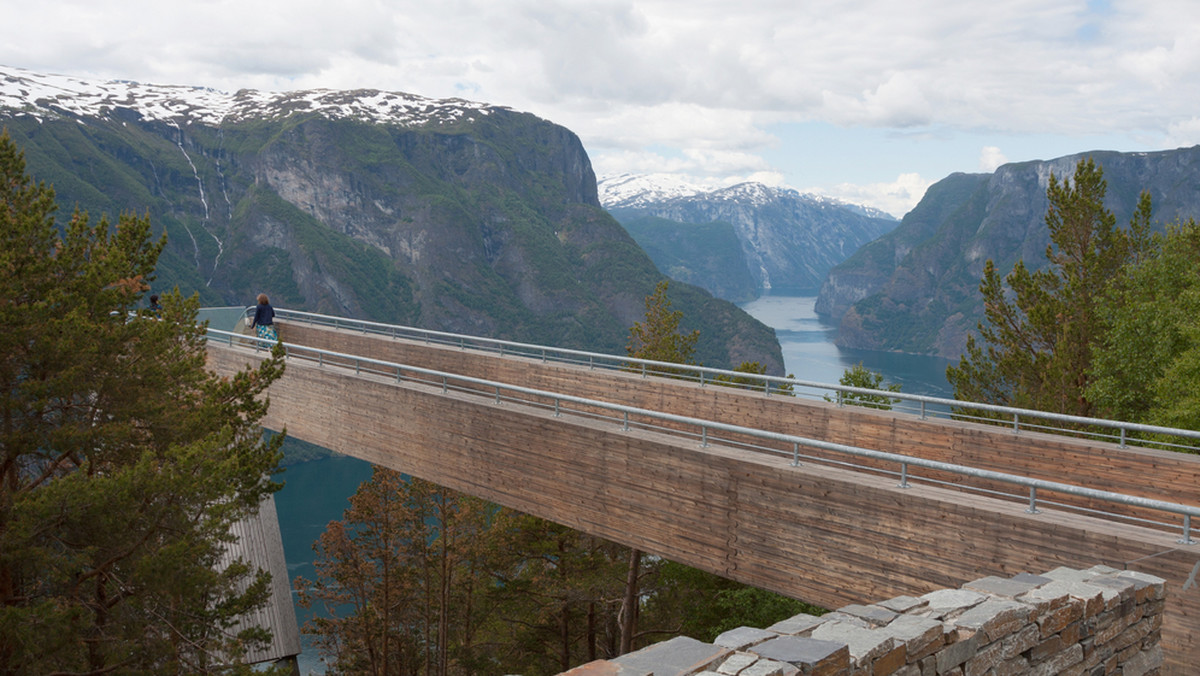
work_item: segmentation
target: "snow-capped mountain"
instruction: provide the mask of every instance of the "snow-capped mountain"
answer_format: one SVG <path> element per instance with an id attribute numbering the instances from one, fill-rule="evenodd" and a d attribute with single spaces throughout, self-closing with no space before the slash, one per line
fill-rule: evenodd
<path id="1" fill-rule="evenodd" d="M 801 199 L 820 206 L 844 208 L 871 218 L 895 220 L 891 215 L 873 207 L 848 203 L 837 199 L 816 193 L 802 193 L 790 188 L 769 186 L 755 182 L 743 182 L 723 187 L 705 187 L 670 174 L 625 174 L 598 177 L 597 183 L 599 198 L 602 205 L 609 209 L 635 208 L 680 199 L 695 199 L 702 195 L 706 199 L 766 203 L 780 196 Z"/>
<path id="2" fill-rule="evenodd" d="M 669 177 L 625 175 L 598 180 L 600 202 L 623 224 L 663 270 L 673 270 L 676 277 L 704 287 L 714 293 L 737 301 L 744 298 L 725 296 L 735 285 L 724 276 L 731 265 L 712 266 L 703 272 L 671 256 L 687 239 L 680 234 L 666 232 L 673 227 L 688 228 L 700 224 L 725 223 L 732 227 L 757 292 L 816 293 L 829 269 L 849 257 L 861 246 L 891 230 L 899 222 L 885 213 L 823 196 L 751 182 L 706 190 Z M 725 252 L 694 251 L 688 254 L 697 264 Z M 645 221 L 658 218 L 651 228 Z"/>
<path id="3" fill-rule="evenodd" d="M 404 93 L 373 90 L 312 90 L 281 92 L 242 90 L 232 93 L 201 87 L 142 84 L 124 80 L 90 81 L 68 76 L 40 74 L 14 67 L 0 66 L 0 108 L 16 109 L 37 118 L 66 114 L 108 119 L 119 110 L 134 111 L 144 120 L 199 123 L 213 126 L 250 119 L 279 119 L 298 112 L 319 113 L 331 119 L 357 119 L 369 122 L 408 125 L 449 123 L 484 115 L 501 108 L 459 99 L 431 99 Z"/>
<path id="4" fill-rule="evenodd" d="M 597 181 L 598 196 L 602 205 L 606 208 L 635 207 L 644 204 L 691 196 L 705 192 L 706 188 L 679 178 L 670 174 L 623 174 L 599 177 Z"/>

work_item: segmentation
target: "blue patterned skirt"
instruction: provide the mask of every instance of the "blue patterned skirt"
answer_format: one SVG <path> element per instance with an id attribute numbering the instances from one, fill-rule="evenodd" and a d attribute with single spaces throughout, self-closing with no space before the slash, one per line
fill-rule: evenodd
<path id="1" fill-rule="evenodd" d="M 266 325 L 260 324 L 255 327 L 257 336 L 260 338 L 274 341 L 278 340 L 277 334 L 274 325 Z"/>

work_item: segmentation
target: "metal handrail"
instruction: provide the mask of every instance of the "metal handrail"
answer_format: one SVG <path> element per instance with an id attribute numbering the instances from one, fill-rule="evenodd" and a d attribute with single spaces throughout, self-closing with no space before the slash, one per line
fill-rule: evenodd
<path id="1" fill-rule="evenodd" d="M 620 416 L 623 429 L 629 429 L 631 415 L 698 428 L 703 447 L 713 439 L 709 432 L 718 431 L 793 445 L 793 466 L 798 465 L 799 447 L 814 448 L 841 454 L 899 464 L 901 480 L 898 487 L 909 488 L 909 468 L 914 466 L 973 478 L 1018 485 L 1029 490 L 1029 513 L 1037 515 L 1038 489 L 1117 504 L 1182 515 L 1184 519 L 1182 537 L 1176 542 L 1187 545 L 1195 543 L 1190 537 L 1192 516 L 1200 516 L 1200 507 L 1170 502 L 976 468 L 758 429 L 536 389 L 474 377 L 284 342 L 287 357 L 303 358 L 302 353 L 311 354 L 320 367 L 341 367 L 339 361 L 352 364 L 356 376 L 366 372 L 395 378 L 397 383 L 404 381 L 404 372 L 428 376 L 446 392 L 451 381 L 480 387 L 494 393 L 494 401 L 500 404 L 502 391 L 552 401 L 556 417 L 560 415 L 563 402 L 612 411 Z M 274 342 L 245 334 L 209 329 L 208 335 L 220 337 L 231 346 L 251 342 L 255 350 L 270 349 Z"/>
<path id="2" fill-rule="evenodd" d="M 580 364 L 585 362 L 589 367 L 625 370 L 636 365 L 643 376 L 665 373 L 695 381 L 704 386 L 722 378 L 728 379 L 723 384 L 761 392 L 769 396 L 784 388 L 798 386 L 835 392 L 838 405 L 844 405 L 846 394 L 875 395 L 913 404 L 910 410 L 918 410 L 921 419 L 943 415 L 936 407 L 955 408 L 985 411 L 1011 419 L 1013 433 L 1019 433 L 1022 429 L 1059 431 L 1063 429 L 1030 421 L 1045 421 L 1113 430 L 1112 434 L 1106 435 L 1075 429 L 1064 430 L 1076 434 L 1113 439 L 1122 448 L 1138 438 L 1131 433 L 1154 434 L 1200 441 L 1200 431 L 1190 430 L 1040 411 L 1015 407 L 827 383 L 667 362 L 474 336 L 277 308 L 276 317 L 318 325 L 388 336 L 394 339 L 414 337 L 426 342 L 458 346 L 463 349 L 489 346 L 502 355 L 535 357 L 541 360 Z M 1200 453 L 1200 444 L 1193 446 L 1152 442 Z M 732 379 L 753 380 L 763 384 L 754 386 L 737 385 Z M 951 413 L 949 418 L 966 419 L 970 417 Z M 244 312 L 252 315 L 254 308 L 250 305 Z"/>

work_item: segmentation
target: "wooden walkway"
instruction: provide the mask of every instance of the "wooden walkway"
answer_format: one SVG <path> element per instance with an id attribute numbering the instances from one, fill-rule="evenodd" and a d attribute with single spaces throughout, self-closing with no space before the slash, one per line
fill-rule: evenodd
<path id="1" fill-rule="evenodd" d="M 290 359 L 284 378 L 272 387 L 268 426 L 313 443 L 702 569 L 826 607 L 869 602 L 902 594 L 917 595 L 982 577 L 1102 564 L 1146 572 L 1167 580 L 1168 597 L 1162 640 L 1172 674 L 1200 660 L 1200 593 L 1194 580 L 1200 567 L 1200 545 L 1179 545 L 1180 529 L 1131 524 L 1040 504 L 1041 513 L 1026 513 L 1027 499 L 963 490 L 961 478 L 945 475 L 946 484 L 917 483 L 901 489 L 894 474 L 808 460 L 792 466 L 789 445 L 776 454 L 737 446 L 729 438 L 703 447 L 698 440 L 593 416 L 555 415 L 554 409 L 502 402 L 487 393 L 464 392 Z M 620 404 L 1179 503 L 1199 505 L 1200 458 L 1189 456 L 966 423 L 940 421 L 798 399 L 482 353 L 289 323 L 280 327 L 287 342 Z M 210 367 L 225 374 L 261 357 L 248 349 L 211 344 Z M 1096 508 L 1079 500 L 1039 494 L 1039 498 Z"/>

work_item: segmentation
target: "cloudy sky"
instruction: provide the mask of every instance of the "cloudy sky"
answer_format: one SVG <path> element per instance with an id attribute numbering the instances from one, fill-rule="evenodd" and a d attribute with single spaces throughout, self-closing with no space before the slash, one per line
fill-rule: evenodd
<path id="1" fill-rule="evenodd" d="M 673 173 L 712 185 L 752 179 L 876 206 L 899 216 L 912 207 L 929 184 L 953 172 L 990 171 L 1003 162 L 1051 158 L 1092 149 L 1157 150 L 1200 144 L 1200 2 L 1193 0 L 723 0 L 45 0 L 6 7 L 0 30 L 0 64 L 37 71 L 94 78 L 238 89 L 370 88 L 476 100 L 530 112 L 566 126 L 580 135 L 598 174 Z"/>

